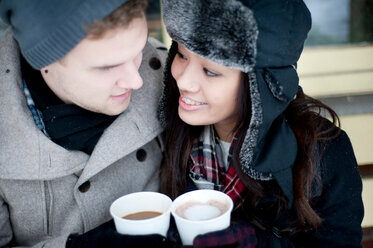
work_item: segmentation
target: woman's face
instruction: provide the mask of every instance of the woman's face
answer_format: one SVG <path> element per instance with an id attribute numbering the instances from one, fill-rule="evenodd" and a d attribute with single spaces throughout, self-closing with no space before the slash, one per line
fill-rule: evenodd
<path id="1" fill-rule="evenodd" d="M 220 132 L 226 133 L 230 133 L 236 124 L 237 118 L 237 104 L 238 92 L 242 77 L 242 72 L 236 69 L 226 67 L 205 59 L 191 52 L 179 43 L 178 46 L 178 52 L 175 57 L 171 67 L 171 72 L 176 81 L 180 93 L 178 113 L 181 119 L 185 122 L 191 125 L 207 125 L 214 124 L 216 130 L 221 138 Z"/>

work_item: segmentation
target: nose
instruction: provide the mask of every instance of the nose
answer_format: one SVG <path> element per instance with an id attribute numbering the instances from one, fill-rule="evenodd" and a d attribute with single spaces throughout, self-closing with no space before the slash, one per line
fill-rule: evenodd
<path id="1" fill-rule="evenodd" d="M 198 81 L 199 74 L 193 66 L 189 64 L 183 70 L 178 73 L 177 77 L 174 77 L 177 83 L 179 89 L 183 91 L 196 92 L 199 90 L 199 85 Z"/>
<path id="2" fill-rule="evenodd" d="M 120 74 L 116 82 L 116 84 L 118 87 L 130 89 L 139 89 L 141 88 L 143 84 L 143 80 L 139 72 L 139 70 L 138 66 L 134 63 L 126 64 L 126 65 L 124 69 L 120 71 Z"/>

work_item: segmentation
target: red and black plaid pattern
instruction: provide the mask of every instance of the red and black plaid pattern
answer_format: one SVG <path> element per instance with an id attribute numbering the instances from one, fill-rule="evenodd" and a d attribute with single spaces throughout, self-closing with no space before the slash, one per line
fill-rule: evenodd
<path id="1" fill-rule="evenodd" d="M 226 171 L 220 162 L 216 153 L 216 147 L 217 141 L 212 127 L 206 127 L 202 137 L 199 141 L 195 143 L 190 154 L 189 167 L 189 175 L 199 189 L 213 189 L 221 191 L 230 196 L 234 203 L 235 207 L 238 207 L 242 202 L 246 192 L 246 188 L 239 178 L 232 163 L 231 154 L 237 141 L 236 137 L 234 137 L 229 150 L 228 163 L 228 168 Z"/>

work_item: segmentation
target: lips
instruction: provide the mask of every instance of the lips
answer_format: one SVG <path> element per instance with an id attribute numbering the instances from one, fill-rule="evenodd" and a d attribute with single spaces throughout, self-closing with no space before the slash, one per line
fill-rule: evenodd
<path id="1" fill-rule="evenodd" d="M 113 95 L 110 97 L 116 101 L 121 102 L 123 102 L 130 98 L 131 94 L 131 90 L 128 91 L 122 94 L 118 95 Z"/>
<path id="2" fill-rule="evenodd" d="M 181 96 L 181 100 L 185 103 L 189 105 L 199 105 L 206 104 L 208 103 L 200 102 L 184 97 L 185 96 Z"/>
<path id="3" fill-rule="evenodd" d="M 198 102 L 200 101 L 193 100 L 184 96 L 180 96 L 179 101 L 179 106 L 183 109 L 189 111 L 197 110 L 203 108 L 207 106 L 207 103 L 203 102 Z"/>

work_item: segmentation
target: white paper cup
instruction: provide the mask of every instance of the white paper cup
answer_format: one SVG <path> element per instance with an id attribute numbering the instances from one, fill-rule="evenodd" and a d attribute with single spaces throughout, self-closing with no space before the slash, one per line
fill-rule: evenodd
<path id="1" fill-rule="evenodd" d="M 167 231 L 170 223 L 170 212 L 172 201 L 169 197 L 163 194 L 155 192 L 136 192 L 121 197 L 113 202 L 110 208 L 110 213 L 113 217 L 116 229 L 120 234 L 136 235 L 159 234 L 165 236 L 167 235 Z M 143 211 L 150 211 L 161 212 L 162 214 L 153 218 L 138 220 L 122 219 L 123 216 Z"/>
<path id="2" fill-rule="evenodd" d="M 220 230 L 227 228 L 230 224 L 231 214 L 233 207 L 233 202 L 229 196 L 222 192 L 214 190 L 196 190 L 181 195 L 174 200 L 171 208 L 171 212 L 175 219 L 176 225 L 182 241 L 183 245 L 192 245 L 194 239 L 197 235 Z M 211 207 L 211 202 L 219 202 L 225 206 L 219 210 L 215 206 Z M 217 211 L 221 211 L 218 215 Z"/>

